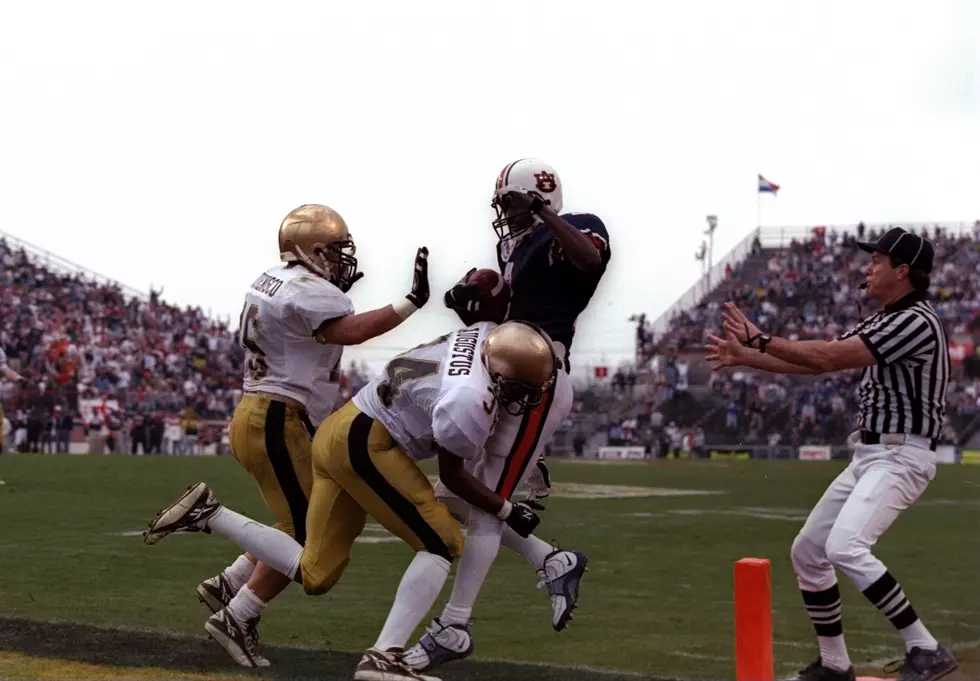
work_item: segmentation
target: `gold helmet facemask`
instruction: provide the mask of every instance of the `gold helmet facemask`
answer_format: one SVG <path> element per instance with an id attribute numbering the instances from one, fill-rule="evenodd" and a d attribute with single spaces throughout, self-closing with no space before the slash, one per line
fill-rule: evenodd
<path id="1" fill-rule="evenodd" d="M 502 408 L 510 414 L 516 416 L 538 406 L 555 381 L 556 358 L 550 340 L 545 332 L 534 324 L 521 321 L 509 321 L 494 328 L 484 341 L 482 351 L 483 362 L 494 384 L 495 393 Z"/>
<path id="2" fill-rule="evenodd" d="M 343 218 L 334 210 L 324 205 L 314 204 L 305 204 L 291 211 L 282 221 L 279 231 L 280 260 L 290 263 L 300 263 L 315 274 L 328 280 L 346 293 L 356 279 L 357 271 L 356 247 Z"/>

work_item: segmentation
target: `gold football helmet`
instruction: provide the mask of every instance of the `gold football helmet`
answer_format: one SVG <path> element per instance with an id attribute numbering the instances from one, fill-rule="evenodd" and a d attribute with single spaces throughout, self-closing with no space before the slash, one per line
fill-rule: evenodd
<path id="1" fill-rule="evenodd" d="M 482 351 L 483 361 L 494 383 L 499 403 L 509 414 L 518 415 L 538 405 L 555 380 L 556 359 L 549 336 L 539 327 L 528 322 L 518 321 L 508 321 L 496 327 L 484 340 Z"/>
<path id="2" fill-rule="evenodd" d="M 336 211 L 324 205 L 314 204 L 305 204 L 294 209 L 284 218 L 279 229 L 279 241 L 280 257 L 282 261 L 300 263 L 314 273 L 330 281 L 346 293 L 356 279 L 357 269 L 356 248 L 345 221 Z"/>

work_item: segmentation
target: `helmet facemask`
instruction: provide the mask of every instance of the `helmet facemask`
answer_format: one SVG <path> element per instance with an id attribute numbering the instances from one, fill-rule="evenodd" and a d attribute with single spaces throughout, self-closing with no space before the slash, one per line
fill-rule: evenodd
<path id="1" fill-rule="evenodd" d="M 536 407 L 540 404 L 551 384 L 538 388 L 533 388 L 517 380 L 505 378 L 500 374 L 491 374 L 491 378 L 499 404 L 507 413 L 513 416 L 519 416 Z"/>
<path id="2" fill-rule="evenodd" d="M 348 238 L 347 240 L 331 242 L 326 248 L 317 248 L 317 257 L 324 263 L 324 268 L 327 273 L 327 279 L 345 293 L 349 291 L 354 281 L 357 271 L 356 247 L 352 239 Z"/>
<path id="3" fill-rule="evenodd" d="M 496 192 L 490 204 L 498 217 L 491 222 L 500 242 L 514 240 L 528 233 L 541 222 L 541 218 L 533 213 L 528 209 L 516 209 L 509 206 L 510 200 L 504 192 L 509 188 L 504 188 Z"/>

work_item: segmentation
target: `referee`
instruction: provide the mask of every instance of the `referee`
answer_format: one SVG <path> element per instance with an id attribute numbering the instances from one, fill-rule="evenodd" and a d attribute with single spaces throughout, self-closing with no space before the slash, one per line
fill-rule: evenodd
<path id="1" fill-rule="evenodd" d="M 942 324 L 927 297 L 935 250 L 929 240 L 895 227 L 875 242 L 857 244 L 871 255 L 865 286 L 868 296 L 881 304 L 883 308 L 834 341 L 792 341 L 764 333 L 730 302 L 724 307 L 724 337 L 711 336 L 708 358 L 715 370 L 739 365 L 777 373 L 816 374 L 861 368 L 857 430 L 847 439 L 853 450 L 852 460 L 819 500 L 793 543 L 791 557 L 805 606 L 818 637 L 820 658 L 798 674 L 797 681 L 854 681 L 855 675 L 844 640 L 836 567 L 894 624 L 907 648 L 898 681 L 935 681 L 959 666 L 949 652 L 937 642 L 918 617 L 895 578 L 869 550 L 894 520 L 922 494 L 936 473 L 936 447 L 942 431 L 950 366 L 947 338 Z"/>

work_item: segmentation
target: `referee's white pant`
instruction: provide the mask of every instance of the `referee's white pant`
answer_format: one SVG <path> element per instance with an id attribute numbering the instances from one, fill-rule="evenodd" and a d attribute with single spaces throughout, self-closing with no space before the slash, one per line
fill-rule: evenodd
<path id="1" fill-rule="evenodd" d="M 923 437 L 899 435 L 891 436 L 883 435 L 879 444 L 867 445 L 860 443 L 860 433 L 853 433 L 848 440 L 854 451 L 852 462 L 831 484 L 811 512 L 806 522 L 793 543 L 791 557 L 800 588 L 809 591 L 822 591 L 836 584 L 835 566 L 863 592 L 888 570 L 869 550 L 904 510 L 913 504 L 926 488 L 936 473 L 936 453 L 929 448 L 929 440 Z"/>

